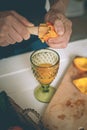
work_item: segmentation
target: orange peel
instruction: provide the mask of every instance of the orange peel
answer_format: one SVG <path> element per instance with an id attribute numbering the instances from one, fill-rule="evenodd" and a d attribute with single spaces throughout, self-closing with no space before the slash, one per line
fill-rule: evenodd
<path id="1" fill-rule="evenodd" d="M 87 94 L 87 77 L 83 77 L 81 78 L 80 78 L 73 80 L 73 83 L 82 93 Z"/>
<path id="2" fill-rule="evenodd" d="M 74 63 L 77 68 L 78 69 L 82 71 L 85 71 L 86 73 L 87 69 L 87 57 L 76 57 L 73 62 L 74 62 Z"/>
<path id="3" fill-rule="evenodd" d="M 38 36 L 42 42 L 46 42 L 49 38 L 54 38 L 58 36 L 58 35 L 55 30 L 53 25 L 52 24 L 47 22 L 48 23 L 40 24 L 39 29 L 39 36 Z"/>

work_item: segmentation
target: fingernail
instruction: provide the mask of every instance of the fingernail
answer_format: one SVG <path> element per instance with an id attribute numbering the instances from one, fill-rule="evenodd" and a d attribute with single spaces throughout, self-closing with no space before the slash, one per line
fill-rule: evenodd
<path id="1" fill-rule="evenodd" d="M 34 24 L 33 23 L 29 23 L 30 26 L 34 26 Z"/>
<path id="2" fill-rule="evenodd" d="M 65 33 L 62 31 L 58 31 L 59 36 L 60 35 L 63 35 Z"/>

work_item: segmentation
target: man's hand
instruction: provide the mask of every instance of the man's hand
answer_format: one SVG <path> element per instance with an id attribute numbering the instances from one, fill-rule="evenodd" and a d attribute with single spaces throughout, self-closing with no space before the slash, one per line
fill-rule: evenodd
<path id="1" fill-rule="evenodd" d="M 10 44 L 15 44 L 17 42 L 21 42 L 22 40 L 26 40 L 30 38 L 30 35 L 28 29 L 27 31 L 27 27 L 30 27 L 35 26 L 31 23 L 25 18 L 14 11 L 3 11 L 5 12 L 0 12 L 0 46 L 6 46 Z"/>
<path id="2" fill-rule="evenodd" d="M 54 24 L 55 29 L 58 34 L 58 37 L 56 38 L 50 38 L 47 42 L 48 45 L 53 48 L 65 48 L 67 45 L 70 39 L 72 31 L 72 22 L 61 13 L 56 12 L 56 10 L 52 10 L 50 11 L 46 14 L 45 21 L 47 22 L 48 21 Z"/>

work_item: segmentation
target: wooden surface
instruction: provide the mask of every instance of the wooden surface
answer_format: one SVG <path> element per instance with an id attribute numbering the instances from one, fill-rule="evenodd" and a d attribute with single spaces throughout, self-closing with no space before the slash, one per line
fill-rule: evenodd
<path id="1" fill-rule="evenodd" d="M 64 76 L 62 81 L 58 87 L 58 88 L 54 96 L 48 106 L 42 118 L 45 126 L 49 128 L 49 130 L 83 130 L 79 128 L 84 128 L 84 130 L 86 130 L 87 130 L 87 95 L 83 94 L 73 85 L 72 80 L 78 77 L 87 76 L 87 73 L 84 73 L 77 70 L 73 64 L 73 60 L 67 71 L 66 72 L 65 76 Z"/>

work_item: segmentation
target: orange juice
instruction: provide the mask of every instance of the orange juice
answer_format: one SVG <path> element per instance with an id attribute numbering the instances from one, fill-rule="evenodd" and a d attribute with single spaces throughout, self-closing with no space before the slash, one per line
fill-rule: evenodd
<path id="1" fill-rule="evenodd" d="M 43 63 L 45 64 L 41 64 L 37 67 L 36 68 L 35 72 L 36 70 L 36 77 L 38 81 L 42 84 L 48 84 L 52 82 L 55 77 L 56 74 L 58 69 L 58 64 L 57 64 L 53 66 L 54 65 L 47 63 Z"/>

